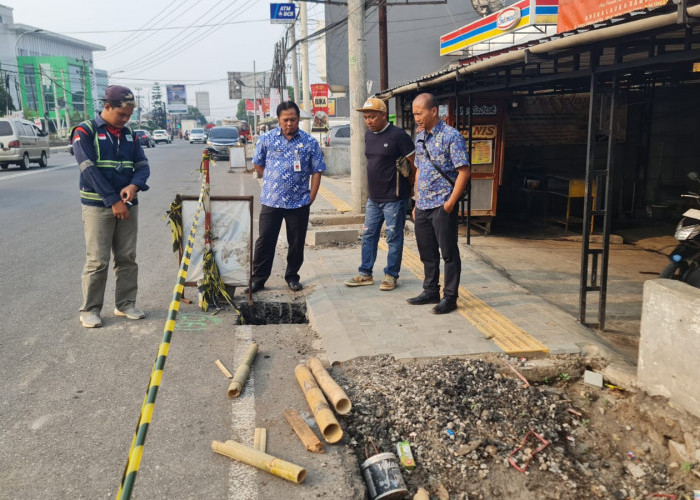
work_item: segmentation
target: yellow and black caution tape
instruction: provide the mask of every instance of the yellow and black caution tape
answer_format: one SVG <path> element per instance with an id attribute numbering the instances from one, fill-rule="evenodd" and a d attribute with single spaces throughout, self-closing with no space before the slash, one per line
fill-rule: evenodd
<path id="1" fill-rule="evenodd" d="M 170 204 L 170 209 L 166 213 L 171 229 L 173 245 L 173 252 L 177 252 L 181 248 L 183 235 L 182 220 L 182 203 L 179 196 Z"/>
<path id="2" fill-rule="evenodd" d="M 155 402 L 167 357 L 180 303 L 183 293 L 193 247 L 195 234 L 202 209 L 205 189 L 203 184 L 197 207 L 187 241 L 187 245 L 183 254 L 176 284 L 174 288 L 173 295 L 169 308 L 168 315 L 164 328 L 164 333 L 152 371 L 142 405 L 139 420 L 132 441 L 127 461 L 117 496 L 119 500 L 130 498 L 142 456 L 148 428 L 152 418 Z"/>

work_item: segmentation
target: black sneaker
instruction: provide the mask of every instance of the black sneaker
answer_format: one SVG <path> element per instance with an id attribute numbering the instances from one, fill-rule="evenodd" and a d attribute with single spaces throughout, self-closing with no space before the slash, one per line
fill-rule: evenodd
<path id="1" fill-rule="evenodd" d="M 288 286 L 291 290 L 295 292 L 299 291 L 303 289 L 303 285 L 298 281 L 290 281 L 289 283 L 288 281 Z"/>

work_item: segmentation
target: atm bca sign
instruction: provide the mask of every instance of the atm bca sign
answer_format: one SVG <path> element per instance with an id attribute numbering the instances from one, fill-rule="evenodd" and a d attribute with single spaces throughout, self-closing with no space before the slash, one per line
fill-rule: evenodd
<path id="1" fill-rule="evenodd" d="M 296 18 L 295 8 L 295 4 L 291 3 L 272 3 L 270 6 L 270 22 L 274 24 L 279 24 L 294 23 Z"/>
<path id="2" fill-rule="evenodd" d="M 505 9 L 498 14 L 497 21 L 497 28 L 504 31 L 509 29 L 517 25 L 521 18 L 521 10 L 517 7 L 511 7 L 506 9 Z"/>

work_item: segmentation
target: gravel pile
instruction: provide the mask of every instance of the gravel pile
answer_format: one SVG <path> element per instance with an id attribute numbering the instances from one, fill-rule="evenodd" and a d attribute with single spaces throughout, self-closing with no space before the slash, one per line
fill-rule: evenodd
<path id="1" fill-rule="evenodd" d="M 396 452 L 396 442 L 409 441 L 418 468 L 403 473 L 411 495 L 423 486 L 436 496 L 441 485 L 455 498 L 641 498 L 648 492 L 661 491 L 669 485 L 664 467 L 620 457 L 607 457 L 596 454 L 585 414 L 577 410 L 564 390 L 555 386 L 543 385 L 526 388 L 521 380 L 505 375 L 508 370 L 504 363 L 495 365 L 480 359 L 463 360 L 440 359 L 425 363 L 404 364 L 387 357 L 373 357 L 353 361 L 333 369 L 333 376 L 346 390 L 353 404 L 353 413 L 343 420 L 343 425 L 360 463 L 365 459 L 365 445 L 370 437 L 381 452 Z M 532 434 L 513 459 L 523 468 L 531 458 L 526 474 L 519 472 L 508 463 L 508 455 L 519 446 L 530 429 L 550 443 L 543 451 L 535 451 L 542 443 Z"/>

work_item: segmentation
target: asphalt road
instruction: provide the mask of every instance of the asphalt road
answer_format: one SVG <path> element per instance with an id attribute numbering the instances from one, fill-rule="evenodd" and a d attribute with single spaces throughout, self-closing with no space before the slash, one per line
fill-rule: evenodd
<path id="1" fill-rule="evenodd" d="M 113 277 L 108 284 L 103 312 L 104 327 L 84 330 L 78 321 L 81 293 L 80 276 L 84 259 L 84 243 L 78 194 L 78 170 L 71 156 L 62 152 L 51 157 L 48 168 L 0 170 L 0 272 L 3 294 L 0 311 L 0 498 L 106 498 L 116 496 L 151 369 L 158 349 L 179 265 L 171 250 L 171 232 L 163 216 L 176 193 L 199 195 L 200 178 L 197 173 L 202 146 L 178 142 L 146 150 L 151 166 L 150 190 L 140 196 L 138 259 L 140 266 L 138 306 L 146 311 L 147 319 L 134 322 L 113 316 Z M 307 325 L 234 326 L 234 315 L 226 311 L 214 316 L 182 304 L 134 491 L 133 498 L 357 498 L 357 468 L 342 447 L 327 447 L 326 455 L 307 454 L 280 415 L 283 409 L 291 406 L 308 415 L 308 408 L 292 375 L 295 364 L 316 352 L 317 338 Z M 268 451 L 308 468 L 305 485 L 296 486 L 212 453 L 210 441 L 232 439 L 251 445 L 255 426 L 268 428 Z M 261 344 L 254 371 L 241 399 L 231 400 L 224 395 L 229 383 L 212 362 L 220 358 L 232 372 L 253 339 Z M 258 183 L 249 175 L 226 173 L 223 161 L 212 175 L 212 195 L 258 194 Z M 194 299 L 192 288 L 185 293 Z"/>

